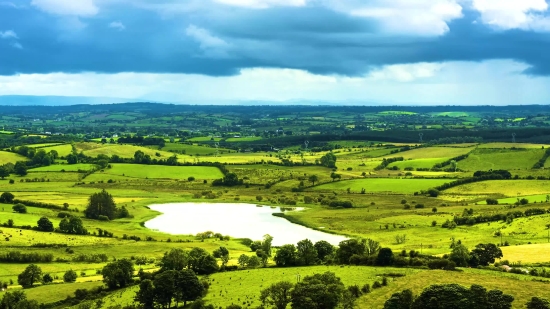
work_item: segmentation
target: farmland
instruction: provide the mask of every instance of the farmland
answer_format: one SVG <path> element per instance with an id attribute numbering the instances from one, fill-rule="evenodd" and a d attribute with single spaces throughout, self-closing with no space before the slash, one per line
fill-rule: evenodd
<path id="1" fill-rule="evenodd" d="M 198 108 L 191 113 L 149 113 L 145 111 L 88 111 L 56 114 L 51 126 L 62 131 L 65 125 L 73 123 L 71 130 L 54 136 L 41 132 L 36 124 L 30 127 L 11 116 L 0 120 L 13 133 L 1 136 L 0 167 L 9 172 L 0 183 L 0 193 L 12 193 L 16 201 L 0 203 L 0 252 L 53 255 L 53 261 L 34 263 L 55 280 L 50 284 L 36 283 L 33 289 L 22 289 L 17 277 L 30 263 L 0 263 L 0 283 L 8 282 L 8 291 L 22 290 L 30 298 L 57 308 L 78 308 L 87 304 L 104 309 L 133 304 L 139 285 L 138 268 L 154 274 L 159 271 L 163 254 L 173 249 L 202 248 L 209 254 L 222 247 L 228 250 L 226 263 L 231 270 L 198 276 L 211 286 L 203 301 L 222 309 L 232 304 L 253 308 L 260 305 L 259 294 L 268 285 L 284 280 L 295 282 L 306 276 L 331 271 L 341 278 L 344 285 L 372 285 L 390 273 L 388 285 L 357 298 L 355 308 L 382 308 L 391 294 L 409 288 L 418 293 L 432 283 L 482 284 L 487 288 L 497 288 L 516 297 L 513 308 L 521 308 L 531 296 L 550 297 L 546 291 L 547 278 L 501 272 L 495 267 L 461 266 L 454 272 L 429 269 L 427 259 L 440 259 L 452 252 L 452 245 L 458 241 L 471 251 L 479 244 L 496 244 L 504 255 L 494 261 L 530 270 L 550 267 L 548 228 L 550 217 L 550 175 L 546 153 L 548 142 L 540 134 L 541 128 L 529 129 L 530 115 L 495 114 L 485 111 L 434 110 L 428 113 L 412 108 L 367 110 L 361 113 L 327 109 L 321 112 L 317 109 L 268 115 L 267 111 L 249 113 L 252 109 L 211 110 Z M 198 230 L 188 235 L 170 234 L 162 227 L 147 228 L 149 220 L 167 217 L 150 205 L 192 203 L 198 207 L 210 202 L 233 208 L 232 203 L 244 203 L 268 215 L 246 225 L 263 229 L 276 222 L 278 228 L 261 233 L 275 235 L 297 225 L 349 239 L 369 239 L 392 251 L 395 258 L 407 261 L 406 265 L 379 266 L 368 256 L 341 261 L 335 252 L 332 259 L 317 260 L 310 266 L 283 267 L 275 260 L 281 246 L 274 247 L 264 265 L 244 266 L 239 263 L 240 256 L 262 256 L 245 241 L 231 234 L 214 236 L 218 231 Z M 106 264 L 128 258 L 134 265 L 136 285 L 104 292 L 96 306 L 96 299 L 67 301 L 77 290 L 104 287 L 102 272 Z M 104 191 L 111 195 L 118 211 L 124 208 L 129 215 L 110 218 L 94 218 L 87 215 L 93 196 Z M 489 134 L 486 126 L 498 123 L 497 119 L 526 126 L 524 133 L 518 129 L 517 139 L 530 139 L 525 143 L 510 143 L 511 132 Z M 216 220 L 236 233 L 231 215 L 247 219 L 248 212 L 236 209 L 223 215 L 213 212 L 195 220 Z M 87 231 L 82 236 L 61 231 L 63 216 L 77 217 Z M 180 224 L 197 214 L 183 208 L 182 212 L 171 219 Z M 38 229 L 38 221 L 46 217 L 55 229 L 44 233 Z M 63 283 L 63 276 L 70 268 L 79 275 L 75 283 Z M 107 257 L 99 262 L 78 260 L 94 254 Z M 454 134 L 463 126 L 469 128 L 482 126 L 483 130 Z M 13 206 L 18 203 L 26 204 L 25 212 L 16 211 Z M 492 173 L 499 170 L 510 172 L 507 178 Z M 487 177 L 474 178 L 474 172 L 483 172 Z M 24 172 L 15 168 L 25 162 Z M 215 258 L 221 268 L 223 259 Z"/>

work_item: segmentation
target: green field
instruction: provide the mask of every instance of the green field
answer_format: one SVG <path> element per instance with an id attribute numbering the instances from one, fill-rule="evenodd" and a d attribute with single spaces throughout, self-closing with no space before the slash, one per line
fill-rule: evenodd
<path id="1" fill-rule="evenodd" d="M 18 154 L 12 153 L 10 152 L 0 151 L 0 165 L 2 165 L 8 163 L 15 163 L 18 161 L 27 161 L 28 159 Z"/>
<path id="2" fill-rule="evenodd" d="M 492 169 L 519 170 L 531 169 L 536 162 L 541 159 L 544 153 L 544 149 L 515 150 L 501 149 L 477 149 L 471 153 L 467 159 L 458 162 L 458 167 L 463 170 L 469 171 L 488 170 Z"/>
<path id="3" fill-rule="evenodd" d="M 41 167 L 35 168 L 28 171 L 31 172 L 60 172 L 64 170 L 64 171 L 69 172 L 75 172 L 79 170 L 83 170 L 85 171 L 93 169 L 95 166 L 92 164 L 87 164 L 81 163 L 83 164 L 60 164 Z"/>
<path id="4" fill-rule="evenodd" d="M 450 180 L 436 179 L 397 179 L 375 178 L 371 178 L 367 179 L 363 179 L 340 181 L 333 182 L 314 187 L 313 190 L 318 191 L 345 190 L 350 187 L 352 192 L 356 193 L 360 192 L 363 187 L 368 193 L 377 192 L 392 192 L 404 194 L 411 194 L 418 191 L 425 190 L 438 186 L 447 182 Z"/>
<path id="5" fill-rule="evenodd" d="M 445 194 L 483 195 L 492 194 L 501 194 L 508 197 L 527 196 L 546 194 L 550 193 L 550 181 L 534 180 L 495 180 L 491 181 L 486 181 L 462 185 L 445 190 Z"/>
<path id="6" fill-rule="evenodd" d="M 125 164 L 112 164 L 112 168 L 96 172 L 95 175 L 104 175 L 106 179 L 110 176 L 120 176 L 132 178 L 170 179 L 183 179 L 187 180 L 188 177 L 194 177 L 197 179 L 216 179 L 221 178 L 224 176 L 217 167 L 189 166 L 155 166 L 147 165 Z"/>

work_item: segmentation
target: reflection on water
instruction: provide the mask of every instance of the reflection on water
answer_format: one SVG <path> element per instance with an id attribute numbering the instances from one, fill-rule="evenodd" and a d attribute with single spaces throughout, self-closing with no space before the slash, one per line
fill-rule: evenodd
<path id="1" fill-rule="evenodd" d="M 282 218 L 274 217 L 273 213 L 284 211 L 298 211 L 302 209 L 294 207 L 279 207 L 279 209 L 271 207 L 261 207 L 257 205 L 237 203 L 172 203 L 172 204 L 150 205 L 150 209 L 162 212 L 159 216 L 145 223 L 145 227 L 171 234 L 190 234 L 194 235 L 201 232 L 210 231 L 237 238 L 250 238 L 254 240 L 261 240 L 266 233 L 274 237 L 273 245 L 295 244 L 299 241 L 307 238 L 314 242 L 321 240 L 325 240 L 335 245 L 346 238 L 342 236 L 325 233 L 294 224 Z"/>

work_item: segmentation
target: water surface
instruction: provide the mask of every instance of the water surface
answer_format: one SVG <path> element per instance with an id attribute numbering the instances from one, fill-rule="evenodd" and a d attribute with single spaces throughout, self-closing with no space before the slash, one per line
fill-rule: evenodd
<path id="1" fill-rule="evenodd" d="M 258 208 L 257 205 L 240 203 L 173 203 L 165 204 L 150 205 L 150 209 L 158 211 L 163 214 L 145 223 L 145 227 L 171 234 L 194 235 L 201 232 L 211 231 L 236 238 L 248 238 L 259 241 L 266 234 L 273 236 L 273 245 L 278 246 L 286 244 L 295 244 L 299 241 L 307 238 L 314 242 L 325 240 L 335 245 L 346 238 L 342 236 L 326 233 L 294 224 L 283 218 L 276 217 L 271 214 L 281 212 L 280 207 L 263 206 Z"/>

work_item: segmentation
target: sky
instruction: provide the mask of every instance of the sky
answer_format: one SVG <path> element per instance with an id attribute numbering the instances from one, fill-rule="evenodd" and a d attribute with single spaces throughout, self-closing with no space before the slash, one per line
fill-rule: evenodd
<path id="1" fill-rule="evenodd" d="M 291 103 L 310 102 L 327 102 L 335 104 L 474 105 L 550 104 L 550 10 L 546 0 L 0 0 L 0 95 L 62 96 L 116 98 L 132 101 L 223 104 L 256 101 Z"/>

